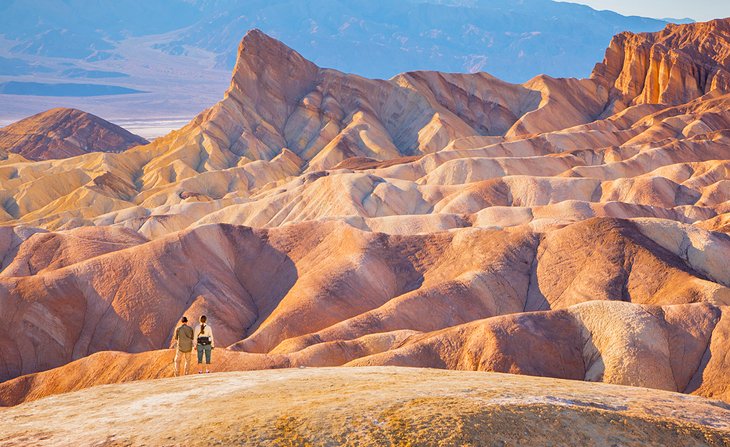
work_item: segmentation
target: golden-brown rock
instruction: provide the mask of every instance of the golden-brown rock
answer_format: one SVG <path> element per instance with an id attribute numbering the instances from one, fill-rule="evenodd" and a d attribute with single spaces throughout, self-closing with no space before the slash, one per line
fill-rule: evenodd
<path id="1" fill-rule="evenodd" d="M 0 150 L 18 154 L 30 160 L 45 160 L 71 157 L 91 152 L 121 152 L 135 146 L 147 144 L 146 140 L 94 115 L 74 109 L 56 108 L 29 117 L 0 129 Z"/>
<path id="2" fill-rule="evenodd" d="M 636 34 L 625 32 L 615 36 L 606 52 L 605 60 L 594 68 L 592 78 L 614 88 L 613 100 L 608 109 L 613 113 L 633 104 L 678 104 L 690 101 L 714 90 L 726 93 L 730 91 L 730 21 L 725 19 L 706 22 L 680 25 L 670 24 L 661 32 Z"/>

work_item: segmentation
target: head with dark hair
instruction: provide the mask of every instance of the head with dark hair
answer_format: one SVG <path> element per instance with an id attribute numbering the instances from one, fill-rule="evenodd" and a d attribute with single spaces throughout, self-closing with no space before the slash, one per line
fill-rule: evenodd
<path id="1" fill-rule="evenodd" d="M 207 318 L 205 315 L 202 315 L 199 320 L 201 324 L 201 328 L 200 333 L 203 334 L 205 333 L 205 329 Z"/>
<path id="2" fill-rule="evenodd" d="M 182 323 L 187 323 L 188 321 L 187 317 L 183 316 L 181 320 Z"/>

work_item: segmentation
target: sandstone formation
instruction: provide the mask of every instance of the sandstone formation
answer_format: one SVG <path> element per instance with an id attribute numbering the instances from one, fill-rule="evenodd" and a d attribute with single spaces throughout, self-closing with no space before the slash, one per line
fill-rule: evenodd
<path id="1" fill-rule="evenodd" d="M 717 402 L 660 391 L 521 376 L 399 368 L 321 368 L 232 373 L 105 386 L 0 410 L 4 423 L 0 429 L 0 443 L 7 446 L 36 445 L 243 445 L 260 446 L 283 445 L 333 445 L 354 446 L 414 445 L 432 446 L 445 445 L 520 445 L 725 446 L 730 439 L 730 409 Z"/>
<path id="2" fill-rule="evenodd" d="M 727 43 L 730 38 L 730 22 L 726 20 L 714 20 L 689 26 L 669 24 L 662 32 L 634 34 L 626 31 L 614 37 L 607 50 L 604 61 L 595 67 L 592 78 L 614 88 L 613 100 L 608 109 L 613 113 L 631 105 L 640 104 L 676 104 L 688 102 L 714 90 L 725 92 L 730 92 L 730 48 Z"/>
<path id="3" fill-rule="evenodd" d="M 552 79 L 542 75 L 522 85 L 507 84 L 485 74 L 463 75 L 428 72 L 405 73 L 388 81 L 370 80 L 317 67 L 286 46 L 254 30 L 243 39 L 233 79 L 225 99 L 180 130 L 149 144 L 118 154 L 94 154 L 33 164 L 12 155 L 1 161 L 0 222 L 56 230 L 88 225 L 123 225 L 151 239 L 202 223 L 221 222 L 267 227 L 320 218 L 348 219 L 354 226 L 387 232 L 420 232 L 464 226 L 467 221 L 483 227 L 530 223 L 537 226 L 598 216 L 667 218 L 689 224 L 714 219 L 727 212 L 724 204 L 730 99 L 721 84 L 686 98 L 689 102 L 659 99 L 615 108 L 620 86 L 595 72 L 591 80 Z M 727 21 L 671 27 L 657 35 L 639 35 L 642 39 L 662 41 L 655 48 L 691 53 L 705 34 L 717 49 L 700 59 L 722 74 L 726 65 Z M 646 77 L 644 66 L 630 59 L 620 67 Z"/>
<path id="4" fill-rule="evenodd" d="M 91 152 L 122 152 L 134 146 L 147 144 L 148 141 L 94 115 L 74 109 L 55 108 L 24 119 L 0 129 L 0 150 L 19 154 L 30 160 L 43 160 L 73 157 Z"/>
<path id="5" fill-rule="evenodd" d="M 11 405 L 89 386 L 170 376 L 171 336 L 179 317 L 207 314 L 215 328 L 217 370 L 263 369 L 305 366 L 416 366 L 511 373 L 656 388 L 729 401 L 730 274 L 726 261 L 730 246 L 730 97 L 727 84 L 730 20 L 669 27 L 658 34 L 618 35 L 591 79 L 553 79 L 542 75 L 520 86 L 483 74 L 404 73 L 390 80 L 371 80 L 318 67 L 288 47 L 254 29 L 243 38 L 231 85 L 222 101 L 179 130 L 148 144 L 119 153 L 91 153 L 65 159 L 32 161 L 12 152 L 0 156 L 0 308 L 7 317 L 0 329 L 0 404 Z"/>
<path id="6" fill-rule="evenodd" d="M 728 271 L 711 263 L 730 248 L 730 237 L 663 221 L 593 218 L 542 234 L 523 228 L 494 230 L 468 228 L 422 235 L 400 236 L 359 230 L 339 221 L 303 223 L 265 231 L 226 225 L 208 225 L 148 242 L 127 231 L 112 233 L 106 228 L 82 228 L 60 233 L 35 233 L 12 249 L 17 234 L 5 230 L 5 269 L 0 276 L 0 302 L 13 318 L 1 328 L 2 379 L 24 376 L 0 385 L 0 401 L 5 405 L 90 385 L 170 375 L 171 352 L 152 351 L 168 347 L 172 330 L 180 316 L 206 313 L 215 324 L 218 343 L 229 350 L 216 350 L 219 370 L 258 369 L 274 367 L 357 365 L 398 365 L 509 372 L 650 387 L 730 400 L 730 366 L 725 355 L 730 294 Z M 92 355 L 106 350 L 141 353 Z M 46 373 L 23 375 L 58 367 Z"/>

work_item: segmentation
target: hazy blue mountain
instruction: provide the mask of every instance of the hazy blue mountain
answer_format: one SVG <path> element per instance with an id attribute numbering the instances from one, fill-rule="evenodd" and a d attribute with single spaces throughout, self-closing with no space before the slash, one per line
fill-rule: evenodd
<path id="1" fill-rule="evenodd" d="M 428 69 L 455 72 L 486 71 L 509 81 L 522 81 L 541 73 L 557 76 L 586 76 L 601 56 L 612 35 L 624 30 L 656 31 L 666 24 L 660 20 L 625 16 L 605 11 L 599 12 L 585 6 L 541 0 L 400 0 L 346 1 L 342 0 L 148 0 L 143 2 L 120 0 L 5 0 L 0 3 L 0 33 L 13 44 L 5 44 L 13 56 L 39 56 L 76 59 L 92 62 L 118 57 L 114 52 L 120 42 L 133 37 L 160 35 L 153 47 L 172 55 L 185 55 L 198 48 L 215 52 L 218 68 L 232 68 L 239 39 L 247 30 L 255 27 L 282 40 L 318 64 L 372 77 L 390 77 L 402 71 Z M 11 72 L 8 61 L 0 58 L 0 72 Z"/>
<path id="2" fill-rule="evenodd" d="M 185 44 L 208 49 L 221 55 L 219 62 L 226 67 L 233 66 L 236 46 L 242 30 L 256 27 L 282 40 L 321 66 L 332 67 L 372 77 L 390 77 L 402 71 L 425 69 L 453 72 L 486 71 L 508 81 L 524 81 L 540 73 L 556 76 L 586 76 L 601 56 L 612 36 L 620 31 L 655 31 L 664 27 L 664 21 L 635 17 L 626 17 L 610 12 L 599 12 L 585 6 L 542 0 L 509 1 L 505 0 L 439 1 L 418 0 L 357 2 L 330 0 L 251 0 L 244 2 L 232 0 L 194 0 L 193 4 L 200 8 L 205 18 L 181 33 L 178 39 L 160 47 L 168 51 L 184 52 Z"/>
<path id="3" fill-rule="evenodd" d="M 521 82 L 542 73 L 557 77 L 587 77 L 596 62 L 600 61 L 612 36 L 620 31 L 655 31 L 664 27 L 667 21 L 625 16 L 580 5 L 546 0 L 61 0 L 0 0 L 0 125 L 55 107 L 76 108 L 109 118 L 167 123 L 184 121 L 219 100 L 228 85 L 239 42 L 248 29 L 257 28 L 277 38 L 319 65 L 371 77 L 388 78 L 400 72 L 423 69 L 456 72 L 486 71 L 508 81 Z"/>
<path id="4" fill-rule="evenodd" d="M 193 24 L 201 16 L 198 8 L 183 0 L 148 0 L 144 1 L 120 0 L 1 0 L 0 5 L 0 33 L 9 39 L 19 41 L 10 50 L 15 53 L 82 59 L 99 51 L 113 50 L 118 42 L 128 37 L 163 33 Z"/>

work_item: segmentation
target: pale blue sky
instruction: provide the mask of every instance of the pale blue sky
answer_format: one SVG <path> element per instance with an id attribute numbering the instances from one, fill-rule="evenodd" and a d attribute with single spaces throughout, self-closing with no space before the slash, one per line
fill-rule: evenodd
<path id="1" fill-rule="evenodd" d="M 597 10 L 611 10 L 624 15 L 636 15 L 657 18 L 691 18 L 698 21 L 704 21 L 719 18 L 730 17 L 730 0 L 725 0 L 568 0 L 572 3 L 586 4 Z"/>

